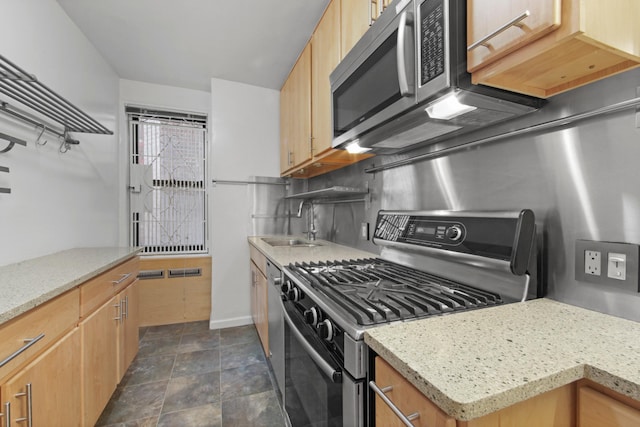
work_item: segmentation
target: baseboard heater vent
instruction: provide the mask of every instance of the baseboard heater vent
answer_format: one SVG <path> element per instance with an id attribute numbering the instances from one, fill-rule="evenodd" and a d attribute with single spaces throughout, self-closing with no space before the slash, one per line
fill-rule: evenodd
<path id="1" fill-rule="evenodd" d="M 150 279 L 160 279 L 164 278 L 164 270 L 160 269 L 156 270 L 143 270 L 139 271 L 137 278 L 141 280 Z"/>
<path id="2" fill-rule="evenodd" d="M 168 269 L 168 278 L 189 277 L 202 276 L 202 268 L 179 268 L 177 269 Z"/>

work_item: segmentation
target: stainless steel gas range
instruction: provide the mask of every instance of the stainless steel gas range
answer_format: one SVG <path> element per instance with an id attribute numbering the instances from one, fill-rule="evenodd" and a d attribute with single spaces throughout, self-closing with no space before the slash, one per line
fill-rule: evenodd
<path id="1" fill-rule="evenodd" d="M 284 269 L 285 279 L 282 286 L 285 326 L 285 408 L 292 426 L 365 426 L 369 417 L 367 383 L 369 367 L 369 352 L 362 338 L 366 329 L 385 324 L 488 307 L 543 296 L 538 281 L 536 225 L 532 210 L 521 210 L 512 212 L 382 211 L 378 213 L 373 241 L 383 247 L 380 258 L 290 264 Z"/>

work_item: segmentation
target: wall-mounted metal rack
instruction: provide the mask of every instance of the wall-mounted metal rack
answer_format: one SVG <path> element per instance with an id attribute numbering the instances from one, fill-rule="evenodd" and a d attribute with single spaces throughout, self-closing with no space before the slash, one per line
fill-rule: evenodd
<path id="1" fill-rule="evenodd" d="M 10 188 L 0 187 L 0 193 L 8 194 L 11 193 L 11 189 Z M 9 168 L 4 166 L 0 166 L 0 172 L 10 173 L 10 169 Z"/>
<path id="2" fill-rule="evenodd" d="M 75 145 L 79 142 L 71 138 L 69 132 L 101 134 L 111 135 L 114 133 L 105 127 L 86 113 L 39 81 L 35 75 L 29 73 L 0 54 L 0 94 L 12 99 L 57 123 L 63 130 L 57 130 L 56 127 L 39 121 L 27 113 L 21 111 L 5 102 L 0 103 L 0 112 L 26 123 L 58 136 L 62 139 L 62 143 L 66 150 L 71 145 Z M 5 152 L 12 148 L 17 142 L 16 140 Z"/>
<path id="3" fill-rule="evenodd" d="M 9 151 L 17 144 L 25 146 L 27 145 L 26 141 L 20 139 L 0 132 L 0 139 L 8 141 L 10 143 L 6 147 L 1 150 L 0 149 L 0 153 L 5 153 Z"/>
<path id="4" fill-rule="evenodd" d="M 368 194 L 368 189 L 364 188 L 337 186 L 316 190 L 285 196 L 285 199 L 319 199 L 352 197 L 359 195 L 364 195 Z"/>
<path id="5" fill-rule="evenodd" d="M 355 203 L 365 203 L 365 208 L 369 208 L 370 196 L 368 188 L 351 187 L 341 186 L 333 186 L 327 188 L 309 191 L 286 196 L 283 198 L 301 200 L 298 212 L 298 217 L 300 216 L 303 203 L 309 200 L 314 204 L 332 204 Z"/>

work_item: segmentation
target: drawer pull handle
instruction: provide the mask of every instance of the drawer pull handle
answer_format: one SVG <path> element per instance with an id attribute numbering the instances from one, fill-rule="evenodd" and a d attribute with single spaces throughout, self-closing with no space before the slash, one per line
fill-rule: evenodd
<path id="1" fill-rule="evenodd" d="M 21 423 L 27 421 L 27 427 L 32 427 L 32 384 L 28 383 L 30 384 L 26 384 L 26 392 L 18 393 L 13 396 L 16 397 L 25 397 L 26 395 L 27 401 L 26 405 L 27 409 L 27 417 L 20 418 L 16 418 L 16 423 Z"/>
<path id="2" fill-rule="evenodd" d="M 10 362 L 16 357 L 38 342 L 40 340 L 45 337 L 45 333 L 41 333 L 41 334 L 34 338 L 30 339 L 24 339 L 25 345 L 9 356 L 0 362 L 0 368 L 4 366 Z"/>
<path id="3" fill-rule="evenodd" d="M 120 279 L 110 282 L 114 285 L 118 285 L 122 283 L 126 280 L 131 276 L 131 273 L 126 273 L 128 274 L 122 274 Z"/>
<path id="4" fill-rule="evenodd" d="M 530 16 L 529 9 L 511 20 L 497 29 L 467 47 L 467 51 L 470 51 L 481 45 L 487 47 L 488 47 L 488 41 L 513 26 L 521 27 L 524 25 L 520 22 L 529 16 Z"/>
<path id="5" fill-rule="evenodd" d="M 10 402 L 6 402 L 4 405 L 5 407 L 5 411 L 4 413 L 0 413 L 0 418 L 5 417 L 5 427 L 10 427 L 11 419 L 11 415 Z"/>
<path id="6" fill-rule="evenodd" d="M 373 381 L 369 381 L 369 387 L 373 390 L 407 427 L 415 427 L 411 421 L 419 418 L 420 414 L 416 412 L 409 415 L 404 415 L 400 410 L 385 394 L 393 390 L 393 386 L 388 386 L 381 388 Z"/>

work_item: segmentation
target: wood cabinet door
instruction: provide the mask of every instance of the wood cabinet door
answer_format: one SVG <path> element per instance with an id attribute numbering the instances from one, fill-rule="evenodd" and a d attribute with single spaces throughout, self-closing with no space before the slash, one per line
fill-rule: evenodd
<path id="1" fill-rule="evenodd" d="M 341 0 L 341 25 L 340 29 L 341 35 L 341 58 L 344 58 L 351 49 L 368 29 L 371 22 L 372 5 L 370 0 Z"/>
<path id="2" fill-rule="evenodd" d="M 400 411 L 407 417 L 413 414 L 420 415 L 411 422 L 417 427 L 456 427 L 456 420 L 446 414 L 434 404 L 385 361 L 378 356 L 375 360 L 375 382 L 382 389 L 391 388 L 385 394 Z M 393 427 L 400 427 L 405 425 L 382 399 L 375 396 L 376 426 Z"/>
<path id="3" fill-rule="evenodd" d="M 291 101 L 292 113 L 288 122 L 284 126 L 290 128 L 290 142 L 291 160 L 294 167 L 303 163 L 311 159 L 311 44 L 308 44 L 303 51 L 292 71 L 290 76 L 291 80 Z"/>
<path id="4" fill-rule="evenodd" d="M 250 301 L 251 313 L 252 319 L 254 324 L 258 325 L 258 319 L 257 288 L 257 283 L 260 272 L 259 270 L 253 262 L 250 262 L 251 281 L 250 286 Z"/>
<path id="5" fill-rule="evenodd" d="M 118 380 L 118 319 L 121 315 L 118 296 L 111 299 L 92 314 L 80 323 L 81 345 L 81 375 L 83 402 L 82 414 L 85 426 L 93 426 L 97 420 L 116 388 Z"/>
<path id="6" fill-rule="evenodd" d="M 549 33 L 559 27 L 561 23 L 561 0 L 511 0 L 506 2 L 502 0 L 468 0 L 467 5 L 467 46 L 471 46 L 476 42 L 493 33 L 519 18 L 523 18 L 486 41 L 486 46 L 480 45 L 469 51 L 467 57 L 468 62 L 467 67 L 470 73 L 489 64 L 511 52 Z"/>
<path id="7" fill-rule="evenodd" d="M 331 148 L 333 136 L 331 115 L 332 109 L 331 102 L 332 98 L 329 78 L 330 74 L 341 60 L 340 37 L 340 30 L 341 26 L 340 13 L 341 0 L 333 0 L 327 8 L 312 37 L 312 91 L 311 95 L 312 105 L 312 154 L 316 156 Z"/>
<path id="8" fill-rule="evenodd" d="M 635 427 L 640 426 L 640 410 L 627 405 L 625 403 L 601 393 L 589 387 L 580 387 L 578 394 L 578 427 Z"/>
<path id="9" fill-rule="evenodd" d="M 285 82 L 280 92 L 280 170 L 282 174 L 293 166 L 290 150 L 291 150 L 291 127 L 293 110 L 291 94 L 292 79 L 290 75 Z"/>
<path id="10" fill-rule="evenodd" d="M 119 294 L 119 300 L 121 305 L 122 319 L 118 328 L 118 382 L 121 380 L 138 352 L 139 342 L 138 330 L 139 324 L 138 297 L 138 280 Z"/>
<path id="11" fill-rule="evenodd" d="M 269 344 L 268 329 L 268 280 L 262 273 L 258 272 L 256 288 L 256 300 L 258 315 L 256 326 L 258 334 L 260 338 L 266 356 L 269 357 L 269 349 L 268 342 Z"/>
<path id="12" fill-rule="evenodd" d="M 23 369 L 9 379 L 2 387 L 1 395 L 11 403 L 11 415 L 12 425 L 32 425 L 36 427 L 72 427 L 81 425 L 80 362 L 80 332 L 75 328 Z M 31 404 L 31 421 L 29 417 L 29 400 Z M 4 402 L 1 410 L 5 409 Z"/>

